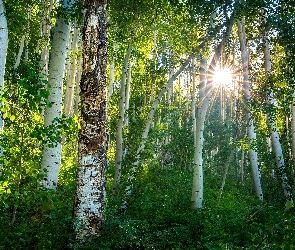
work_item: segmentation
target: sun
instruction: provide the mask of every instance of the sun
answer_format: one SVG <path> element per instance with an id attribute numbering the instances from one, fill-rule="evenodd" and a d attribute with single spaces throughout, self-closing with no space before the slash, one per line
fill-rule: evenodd
<path id="1" fill-rule="evenodd" d="M 231 73 L 230 69 L 226 68 L 222 68 L 224 69 L 216 70 L 213 77 L 213 83 L 216 87 L 220 86 L 225 87 L 230 87 L 230 89 L 233 85 L 232 73 Z"/>

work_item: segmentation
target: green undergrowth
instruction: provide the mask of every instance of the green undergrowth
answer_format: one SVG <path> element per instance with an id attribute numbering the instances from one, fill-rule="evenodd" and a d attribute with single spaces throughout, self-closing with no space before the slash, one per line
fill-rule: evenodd
<path id="1" fill-rule="evenodd" d="M 73 222 L 72 217 L 72 210 L 75 186 L 74 180 L 62 183 L 56 191 L 46 191 L 35 189 L 20 189 L 19 194 L 13 193 L 3 193 L 0 197 L 0 208 L 1 212 L 0 223 L 0 249 L 134 249 L 274 249 L 294 249 L 295 244 L 294 229 L 294 214 L 290 206 L 285 207 L 285 203 L 265 201 L 264 203 L 257 201 L 247 183 L 243 186 L 237 183 L 233 177 L 229 176 L 218 206 L 216 206 L 221 178 L 220 176 L 207 176 L 204 181 L 205 189 L 204 206 L 202 210 L 190 210 L 190 197 L 192 169 L 168 168 L 160 168 L 152 165 L 148 170 L 144 170 L 137 176 L 132 195 L 128 200 L 128 205 L 125 212 L 120 212 L 119 208 L 121 199 L 113 199 L 111 195 L 111 179 L 109 180 L 107 206 L 101 238 L 97 239 L 90 239 L 82 244 L 75 243 L 71 226 Z M 74 166 L 66 166 L 61 176 L 74 176 Z"/>
<path id="2" fill-rule="evenodd" d="M 205 188 L 207 183 L 210 188 L 205 190 L 204 205 L 203 210 L 190 210 L 190 196 L 192 171 L 172 168 L 168 169 L 152 169 L 148 172 L 143 172 L 138 176 L 132 197 L 130 197 L 127 209 L 123 214 L 118 211 L 118 201 L 109 199 L 105 222 L 100 239 L 93 239 L 81 245 L 76 245 L 76 249 L 209 249 L 293 249 L 295 245 L 292 236 L 294 236 L 293 214 L 290 209 L 285 210 L 283 204 L 277 203 L 271 206 L 268 202 L 262 203 L 255 198 L 248 187 L 237 184 L 234 180 L 230 180 L 225 188 L 218 207 L 216 204 L 219 191 L 220 178 L 212 176 L 205 179 Z"/>

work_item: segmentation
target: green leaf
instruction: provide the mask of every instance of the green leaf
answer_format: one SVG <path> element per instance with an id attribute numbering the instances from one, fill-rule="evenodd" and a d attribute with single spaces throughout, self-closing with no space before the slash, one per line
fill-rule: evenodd
<path id="1" fill-rule="evenodd" d="M 9 119 L 13 122 L 15 120 L 15 116 L 13 114 L 12 117 L 11 115 Z"/>
<path id="2" fill-rule="evenodd" d="M 287 201 L 285 205 L 285 206 L 287 210 L 293 207 L 293 203 L 291 201 Z"/>

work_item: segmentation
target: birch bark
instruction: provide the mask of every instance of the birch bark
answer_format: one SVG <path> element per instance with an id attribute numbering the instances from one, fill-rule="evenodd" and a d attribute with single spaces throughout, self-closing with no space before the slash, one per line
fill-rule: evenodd
<path id="1" fill-rule="evenodd" d="M 107 29 L 106 0 L 84 0 L 82 39 L 83 41 L 83 57 L 82 76 L 80 84 L 81 94 L 81 128 L 79 132 L 78 152 L 79 158 L 76 191 L 74 209 L 74 216 L 78 222 L 75 225 L 76 238 L 79 242 L 90 236 L 99 236 L 101 232 L 101 226 L 103 222 L 103 217 L 105 205 L 106 189 L 106 169 L 107 165 L 106 156 L 107 144 L 106 111 L 107 47 Z"/>
<path id="2" fill-rule="evenodd" d="M 248 50 L 246 46 L 245 18 L 238 22 L 238 29 L 240 45 L 242 61 L 243 69 L 243 90 L 246 101 L 249 105 L 251 98 L 250 86 L 249 73 L 249 59 Z M 256 151 L 250 148 L 249 155 L 254 188 L 256 196 L 261 200 L 263 200 L 263 193 L 261 185 L 261 177 L 260 170 L 258 164 L 258 155 Z M 247 111 L 246 115 L 247 129 L 247 134 L 251 142 L 254 142 L 256 139 L 256 135 L 253 122 L 251 118 L 251 113 Z"/>
<path id="3" fill-rule="evenodd" d="M 4 88 L 4 79 L 5 67 L 6 59 L 8 44 L 8 32 L 7 21 L 6 17 L 5 8 L 3 0 L 0 0 L 0 91 L 1 95 Z M 0 133 L 2 133 L 4 126 L 3 118 L 2 117 L 2 113 L 0 110 Z M 3 150 L 1 146 L 0 149 L 0 158 L 3 154 Z M 2 102 L 0 102 L 0 108 L 3 106 Z"/>
<path id="4" fill-rule="evenodd" d="M 49 68 L 49 72 L 48 83 L 51 87 L 49 90 L 50 93 L 48 99 L 48 103 L 51 105 L 46 107 L 44 115 L 44 123 L 46 127 L 47 127 L 53 124 L 55 118 L 61 118 L 62 110 L 62 95 L 63 83 L 65 68 L 65 63 L 67 51 L 67 45 L 69 29 L 69 25 L 63 17 L 59 17 L 57 20 L 53 38 L 51 56 Z M 58 177 L 61 161 L 61 151 L 62 147 L 60 138 L 54 145 L 53 147 L 48 143 L 45 144 L 43 150 L 43 155 L 41 167 L 41 173 L 45 174 L 46 176 L 41 183 L 44 187 L 50 189 L 54 189 L 57 187 Z M 72 2 L 70 3 L 66 0 L 64 0 L 63 7 L 68 8 L 71 6 Z"/>

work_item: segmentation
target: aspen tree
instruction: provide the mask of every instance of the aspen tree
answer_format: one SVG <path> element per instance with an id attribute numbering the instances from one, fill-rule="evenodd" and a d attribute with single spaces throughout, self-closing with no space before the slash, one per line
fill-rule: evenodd
<path id="1" fill-rule="evenodd" d="M 64 105 L 64 112 L 68 117 L 70 114 L 72 109 L 73 103 L 74 91 L 75 85 L 75 81 L 77 66 L 77 62 L 76 57 L 77 59 L 76 51 L 77 53 L 78 38 L 79 32 L 78 28 L 75 27 L 74 30 L 73 40 L 71 44 L 71 53 L 70 68 L 68 74 L 69 74 L 67 83 L 65 96 Z"/>
<path id="2" fill-rule="evenodd" d="M 247 103 L 249 104 L 251 97 L 250 83 L 249 74 L 249 58 L 247 46 L 246 41 L 245 20 L 244 18 L 240 21 L 238 21 L 238 31 L 242 61 L 243 69 L 243 87 L 244 97 Z M 251 148 L 249 152 L 249 156 L 252 176 L 255 193 L 257 197 L 261 200 L 263 200 L 263 193 L 261 185 L 261 177 L 260 170 L 258 164 L 258 155 L 255 150 Z M 246 114 L 247 130 L 247 134 L 251 142 L 254 142 L 256 139 L 256 135 L 253 122 L 251 118 L 251 113 L 248 111 Z"/>
<path id="3" fill-rule="evenodd" d="M 202 208 L 203 196 L 203 179 L 202 160 L 202 156 L 203 142 L 204 138 L 202 133 L 204 129 L 204 122 L 201 121 L 205 119 L 207 109 L 201 108 L 205 106 L 203 105 L 208 105 L 209 101 L 205 96 L 206 76 L 206 63 L 207 65 L 206 59 L 202 59 L 200 63 L 200 72 L 199 95 L 199 99 L 198 97 L 199 102 L 197 110 L 198 116 L 193 119 L 194 123 L 194 169 L 193 182 L 191 202 L 191 208 L 195 209 L 196 208 Z M 194 109 L 194 113 L 196 112 Z"/>
<path id="4" fill-rule="evenodd" d="M 50 37 L 51 24 L 51 20 L 50 16 L 53 8 L 53 0 L 50 0 L 49 7 L 48 9 L 48 0 L 43 0 L 41 4 L 42 4 L 42 17 L 41 36 L 44 38 L 45 42 L 44 48 L 42 50 L 41 54 L 41 58 L 40 62 L 42 71 L 46 77 L 47 80 L 48 70 L 49 50 L 48 47 L 49 47 Z"/>
<path id="5" fill-rule="evenodd" d="M 54 119 L 61 118 L 62 112 L 62 94 L 63 84 L 65 69 L 65 63 L 67 51 L 67 45 L 69 29 L 69 25 L 65 19 L 61 16 L 57 19 L 56 26 L 54 31 L 51 54 L 51 57 L 49 65 L 49 72 L 48 83 L 51 87 L 49 91 L 48 103 L 51 105 L 46 107 L 44 115 L 44 123 L 46 127 L 50 126 L 54 123 Z M 41 181 L 42 185 L 46 188 L 50 189 L 54 189 L 57 187 L 58 177 L 61 161 L 61 150 L 62 148 L 61 139 L 60 139 L 52 145 L 48 142 L 44 145 L 43 151 L 43 155 L 41 167 L 41 172 L 47 176 Z M 73 3 L 68 1 L 69 0 L 64 0 L 63 5 L 64 8 L 70 8 Z"/>
<path id="6" fill-rule="evenodd" d="M 0 89 L 1 95 L 4 88 L 4 76 L 6 59 L 8 44 L 8 34 L 7 21 L 6 17 L 5 8 L 3 0 L 0 0 Z M 0 110 L 0 133 L 2 133 L 4 126 L 4 124 L 2 116 L 2 112 Z M 2 147 L 0 147 L 0 157 L 2 156 L 3 152 Z M 2 102 L 0 102 L 0 108 L 3 106 Z"/>
<path id="7" fill-rule="evenodd" d="M 229 37 L 231 32 L 234 20 L 234 14 L 228 21 L 228 26 L 222 40 L 218 45 L 215 50 L 215 52 L 209 67 L 207 80 L 207 84 L 204 76 L 205 72 L 206 61 L 203 59 L 201 62 L 200 73 L 199 96 L 199 100 L 196 123 L 196 129 L 197 127 L 196 136 L 196 143 L 194 161 L 194 166 L 193 181 L 191 201 L 191 209 L 201 209 L 203 201 L 203 152 L 204 132 L 206 116 L 212 92 L 211 91 L 213 80 L 213 73 L 219 60 L 220 60 L 221 54 L 225 44 Z"/>
<path id="8" fill-rule="evenodd" d="M 292 99 L 293 101 L 291 107 L 291 123 L 292 139 L 292 153 L 293 163 L 295 167 L 295 90 L 292 94 Z"/>
<path id="9" fill-rule="evenodd" d="M 111 97 L 113 93 L 113 92 L 115 77 L 115 63 L 113 58 L 110 66 L 110 74 L 109 85 L 107 95 L 109 101 Z"/>
<path id="10" fill-rule="evenodd" d="M 121 175 L 121 171 L 123 154 L 123 128 L 125 116 L 125 112 L 126 88 L 126 80 L 128 72 L 128 63 L 131 55 L 132 49 L 132 45 L 129 45 L 127 51 L 124 61 L 124 62 L 121 75 L 120 88 L 119 112 L 118 123 L 116 133 L 116 147 L 115 168 L 115 172 L 113 186 L 113 193 L 115 193 L 120 180 Z"/>
<path id="11" fill-rule="evenodd" d="M 80 57 L 78 61 L 78 66 L 76 80 L 75 95 L 75 99 L 74 114 L 77 116 L 78 115 L 80 99 L 80 86 L 79 86 L 81 78 L 82 70 L 82 57 Z"/>
<path id="12" fill-rule="evenodd" d="M 144 149 L 147 141 L 149 131 L 152 124 L 153 118 L 157 108 L 161 100 L 165 93 L 169 90 L 173 83 L 177 78 L 186 68 L 190 63 L 192 59 L 196 57 L 195 53 L 191 53 L 188 57 L 182 64 L 177 71 L 176 70 L 168 80 L 166 84 L 159 93 L 152 106 L 148 115 L 146 124 L 141 136 L 141 141 L 139 146 L 136 152 L 135 161 L 132 163 L 131 172 L 128 178 L 128 183 L 130 184 L 126 187 L 125 194 L 126 196 L 130 196 L 130 195 L 132 191 L 132 182 L 135 177 L 136 172 L 140 161 L 140 156 Z M 203 48 L 205 42 L 202 42 L 194 51 L 198 51 Z M 213 37 L 209 35 L 207 35 L 204 40 L 207 42 L 208 41 L 212 39 Z M 121 206 L 122 210 L 126 209 L 126 200 L 124 200 L 122 205 Z M 229 24 L 230 30 L 231 30 L 233 19 L 233 15 L 230 19 Z M 224 25 L 222 25 L 218 28 L 220 28 Z"/>
<path id="13" fill-rule="evenodd" d="M 106 121 L 106 90 L 107 68 L 107 29 L 106 0 L 85 0 L 83 8 L 83 27 L 82 32 L 83 50 L 82 54 L 83 58 L 82 75 L 80 84 L 81 98 L 81 127 L 79 132 L 78 151 L 78 165 L 76 191 L 74 209 L 74 216 L 76 220 L 75 229 L 77 241 L 82 241 L 87 237 L 100 235 L 102 226 L 105 206 L 106 188 L 106 169 L 107 165 L 106 156 L 107 145 L 108 145 Z"/>
<path id="14" fill-rule="evenodd" d="M 270 118 L 267 114 L 267 120 L 270 132 L 271 132 L 271 143 L 275 154 L 277 169 L 281 178 L 282 182 L 282 186 L 286 199 L 290 201 L 293 205 L 293 203 L 290 184 L 289 186 L 288 182 L 288 179 L 285 170 L 285 164 L 283 152 L 282 147 L 280 140 L 280 136 L 278 132 L 277 127 L 274 120 L 270 119 Z M 263 38 L 264 63 L 267 81 L 269 81 L 269 79 L 272 73 L 272 69 L 270 50 L 268 39 L 268 35 L 266 31 L 265 32 Z M 276 107 L 277 106 L 277 102 L 274 96 L 274 94 L 272 90 L 271 89 L 269 94 L 268 92 L 267 99 L 267 103 L 272 106 Z"/>
<path id="15" fill-rule="evenodd" d="M 22 55 L 23 53 L 26 41 L 26 39 L 28 35 L 26 32 L 22 37 L 21 40 L 19 50 L 17 56 L 16 61 L 14 65 L 14 69 L 17 69 L 19 67 L 21 60 Z M 29 21 L 31 13 L 31 8 L 29 5 L 27 12 L 28 10 L 27 15 L 27 33 L 29 29 Z"/>

